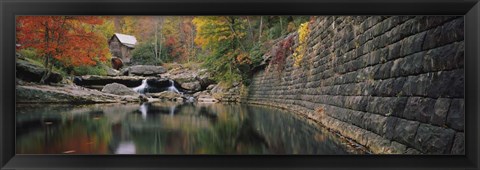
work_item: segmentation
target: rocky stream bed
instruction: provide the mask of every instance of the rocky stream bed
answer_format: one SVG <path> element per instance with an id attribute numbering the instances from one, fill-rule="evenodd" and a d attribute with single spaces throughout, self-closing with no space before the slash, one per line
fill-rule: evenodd
<path id="1" fill-rule="evenodd" d="M 142 102 L 170 101 L 181 102 L 208 102 L 231 101 L 238 101 L 239 85 L 237 84 L 229 88 L 225 88 L 215 83 L 212 78 L 211 74 L 204 69 L 190 69 L 178 64 L 169 69 L 160 66 L 138 65 L 127 67 L 119 71 L 110 69 L 107 76 L 91 75 L 68 77 L 64 77 L 57 73 L 52 73 L 48 79 L 47 84 L 37 84 L 46 69 L 23 60 L 17 61 L 17 102 L 22 103 L 109 103 Z"/>

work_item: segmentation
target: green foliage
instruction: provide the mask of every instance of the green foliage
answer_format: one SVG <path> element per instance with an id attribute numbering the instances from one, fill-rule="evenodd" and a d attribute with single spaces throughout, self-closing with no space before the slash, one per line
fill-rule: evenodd
<path id="1" fill-rule="evenodd" d="M 255 44 L 252 48 L 249 53 L 251 61 L 252 68 L 253 67 L 260 65 L 263 59 L 263 54 L 264 54 L 266 50 L 260 45 L 259 44 Z"/>
<path id="2" fill-rule="evenodd" d="M 279 24 L 276 24 L 267 31 L 268 35 L 268 37 L 267 35 L 268 39 L 275 39 L 280 37 L 281 35 L 282 37 L 282 33 L 283 31 Z"/>
<path id="3" fill-rule="evenodd" d="M 19 52 L 24 59 L 30 63 L 31 63 L 39 67 L 44 68 L 44 66 L 42 58 L 38 57 L 35 51 L 36 51 L 35 49 L 31 48 L 29 49 L 23 49 L 19 51 Z M 52 68 L 52 71 L 56 73 L 58 73 L 65 77 L 66 76 L 68 75 L 64 68 L 62 66 L 58 66 L 54 65 Z"/>
<path id="4" fill-rule="evenodd" d="M 149 41 L 146 42 L 138 44 L 134 50 L 132 52 L 132 58 L 131 60 L 132 64 L 151 65 L 160 65 L 162 62 L 161 58 L 168 58 L 166 57 L 165 57 L 166 53 L 162 53 L 164 56 L 162 57 L 158 57 L 156 58 L 154 51 L 154 46 L 153 42 Z M 164 50 L 166 50 L 165 47 Z"/>
<path id="5" fill-rule="evenodd" d="M 241 73 L 239 69 L 239 66 L 244 63 L 249 63 L 247 51 L 243 41 L 246 39 L 246 30 L 247 20 L 241 17 L 227 16 L 210 16 L 206 17 L 196 17 L 193 21 L 197 29 L 197 35 L 195 42 L 205 50 L 210 49 L 208 54 L 204 58 L 204 67 L 215 73 L 214 77 L 217 81 L 232 82 L 241 81 Z"/>
<path id="6" fill-rule="evenodd" d="M 217 81 L 222 81 L 227 83 L 231 83 L 242 80 L 241 79 L 241 77 L 240 73 L 236 67 L 234 63 L 235 58 L 231 56 L 236 55 L 231 53 L 227 54 L 229 50 L 231 50 L 230 46 L 232 46 L 229 44 L 234 42 L 229 42 L 231 43 L 219 44 L 218 50 L 212 52 L 209 56 L 205 58 L 204 65 L 202 65 L 210 71 L 216 73 L 213 78 Z"/>
<path id="7" fill-rule="evenodd" d="M 37 53 L 35 49 L 33 48 L 25 48 L 27 49 L 22 49 L 18 51 L 20 55 L 20 56 L 31 59 L 39 59 L 39 57 L 37 57 Z"/>
<path id="8" fill-rule="evenodd" d="M 297 31 L 298 27 L 303 23 L 309 20 L 309 16 L 271 16 L 253 17 L 231 16 L 209 16 L 207 17 L 195 17 L 193 21 L 196 27 L 197 34 L 195 42 L 202 47 L 202 51 L 197 58 L 205 63 L 204 67 L 215 73 L 215 77 L 217 81 L 223 81 L 227 83 L 236 81 L 248 84 L 252 74 L 252 69 L 261 64 L 265 52 L 271 48 L 271 44 L 274 40 L 282 37 L 291 32 Z M 281 70 L 286 56 L 290 54 L 290 47 L 294 43 L 289 40 L 285 45 L 288 49 L 283 48 L 278 50 L 277 59 L 277 68 Z"/>
<path id="9" fill-rule="evenodd" d="M 102 64 L 98 64 L 95 66 L 84 66 L 74 67 L 73 70 L 74 75 L 98 75 L 105 76 L 107 75 L 107 71 L 108 67 L 106 65 Z"/>

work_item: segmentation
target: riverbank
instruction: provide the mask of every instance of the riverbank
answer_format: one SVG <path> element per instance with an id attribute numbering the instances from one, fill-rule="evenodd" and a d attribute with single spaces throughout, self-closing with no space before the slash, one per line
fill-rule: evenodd
<path id="1" fill-rule="evenodd" d="M 292 105 L 284 105 L 272 103 L 261 102 L 247 101 L 243 100 L 239 103 L 261 106 L 266 107 L 271 107 L 283 110 L 291 113 L 295 117 L 302 120 L 311 125 L 322 130 L 325 130 L 337 136 L 345 146 L 348 146 L 348 150 L 353 153 L 371 154 L 375 153 L 366 146 L 357 142 L 352 138 L 342 135 L 341 131 L 337 129 L 326 126 L 321 119 L 312 117 L 312 113 L 307 109 Z"/>
<path id="2" fill-rule="evenodd" d="M 367 153 L 374 154 L 422 154 L 415 149 L 409 149 L 408 153 L 404 153 L 406 147 L 398 143 L 386 140 L 375 134 L 363 129 L 350 124 L 345 123 L 329 116 L 324 114 L 324 111 L 314 111 L 297 105 L 274 103 L 276 102 L 256 101 L 246 100 L 242 100 L 242 103 L 260 105 L 279 108 L 292 112 L 301 117 L 314 122 L 316 126 L 319 126 L 326 129 L 332 133 L 343 139 L 350 146 L 358 150 L 361 150 Z"/>

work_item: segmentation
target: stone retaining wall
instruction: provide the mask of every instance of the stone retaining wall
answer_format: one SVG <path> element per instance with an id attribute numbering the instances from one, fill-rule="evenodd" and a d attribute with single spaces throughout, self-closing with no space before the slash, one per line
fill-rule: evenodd
<path id="1" fill-rule="evenodd" d="M 273 64 L 256 72 L 246 93 L 242 95 L 242 101 L 260 104 L 264 104 L 293 109 L 333 130 L 365 146 L 374 153 L 443 154 L 464 154 L 464 17 L 400 16 L 389 17 L 379 16 L 340 16 L 316 17 L 310 24 L 310 31 L 307 51 L 299 66 L 295 66 L 291 54 L 287 57 L 282 69 L 278 71 Z M 295 43 L 299 43 L 294 32 Z"/>

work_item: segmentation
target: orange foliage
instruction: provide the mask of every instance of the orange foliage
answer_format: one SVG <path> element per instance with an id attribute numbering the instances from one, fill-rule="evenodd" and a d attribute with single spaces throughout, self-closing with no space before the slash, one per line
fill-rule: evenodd
<path id="1" fill-rule="evenodd" d="M 44 57 L 52 57 L 63 63 L 66 66 L 95 65 L 97 61 L 107 61 L 107 58 L 109 51 L 106 45 L 107 41 L 98 31 L 95 31 L 95 26 L 102 24 L 104 20 L 102 17 L 88 16 L 21 16 L 17 18 L 17 43 L 21 45 L 19 48 L 27 48 L 32 47 L 37 49 L 39 56 Z"/>

